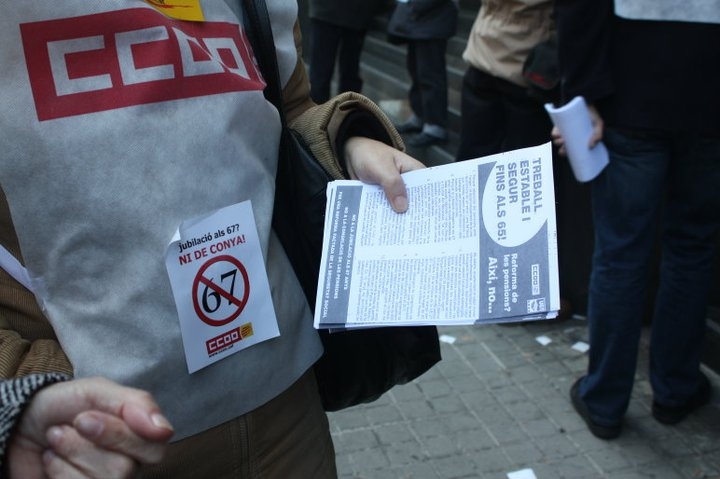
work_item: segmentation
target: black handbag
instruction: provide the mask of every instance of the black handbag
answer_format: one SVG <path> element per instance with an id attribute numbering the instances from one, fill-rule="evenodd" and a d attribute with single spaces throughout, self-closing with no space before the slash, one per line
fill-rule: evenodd
<path id="1" fill-rule="evenodd" d="M 281 242 L 301 284 L 310 307 L 314 310 L 322 247 L 327 183 L 333 179 L 322 167 L 299 135 L 288 127 L 283 112 L 282 92 L 270 22 L 264 0 L 243 0 L 246 28 L 260 68 L 268 85 L 264 95 L 278 108 L 283 126 L 277 175 L 273 227 Z M 401 326 L 334 332 L 319 330 L 325 352 L 314 367 L 322 402 L 326 411 L 334 411 L 362 403 L 374 401 L 395 385 L 409 382 L 424 373 L 441 359 L 436 326 L 407 327 Z"/>
<path id="2" fill-rule="evenodd" d="M 560 98 L 560 74 L 557 47 L 557 38 L 554 33 L 550 38 L 534 46 L 530 51 L 523 64 L 522 71 L 522 76 L 528 81 L 528 92 L 531 96 L 544 103 L 556 103 Z"/>

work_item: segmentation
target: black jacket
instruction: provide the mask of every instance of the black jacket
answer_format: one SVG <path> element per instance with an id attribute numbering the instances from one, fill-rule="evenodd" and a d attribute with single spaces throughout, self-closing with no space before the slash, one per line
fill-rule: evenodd
<path id="1" fill-rule="evenodd" d="M 410 0 L 405 3 L 398 2 L 389 21 L 387 29 L 390 40 L 400 42 L 408 40 L 441 39 L 447 39 L 453 36 L 457 30 L 458 8 L 452 0 Z"/>
<path id="2" fill-rule="evenodd" d="M 629 20 L 614 15 L 613 0 L 555 0 L 556 25 L 558 30 L 560 65 L 563 77 L 563 95 L 567 101 L 580 94 L 599 109 L 605 123 L 609 127 L 671 131 L 693 131 L 720 136 L 720 24 L 670 21 Z"/>

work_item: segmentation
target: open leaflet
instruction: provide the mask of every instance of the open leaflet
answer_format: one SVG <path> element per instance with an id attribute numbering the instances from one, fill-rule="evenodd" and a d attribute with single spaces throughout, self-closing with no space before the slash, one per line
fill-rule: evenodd
<path id="1" fill-rule="evenodd" d="M 392 211 L 380 187 L 347 180 L 331 182 L 328 186 L 325 231 L 314 321 L 315 328 L 322 329 L 410 325 L 454 325 L 547 319 L 555 317 L 560 306 L 555 208 L 551 145 L 547 144 L 406 173 L 402 176 L 407 186 L 410 207 L 404 215 Z"/>

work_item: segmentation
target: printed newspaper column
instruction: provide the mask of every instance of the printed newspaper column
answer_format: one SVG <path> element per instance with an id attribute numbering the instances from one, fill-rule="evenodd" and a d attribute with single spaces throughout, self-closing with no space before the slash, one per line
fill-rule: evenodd
<path id="1" fill-rule="evenodd" d="M 178 313 L 188 369 L 192 373 L 215 362 L 268 339 L 280 336 L 251 204 L 247 201 L 215 211 L 204 217 L 188 220 L 182 223 L 167 250 L 166 264 Z"/>

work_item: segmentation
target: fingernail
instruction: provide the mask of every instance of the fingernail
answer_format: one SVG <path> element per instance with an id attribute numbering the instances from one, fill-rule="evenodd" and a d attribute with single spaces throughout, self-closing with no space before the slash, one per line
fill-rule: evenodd
<path id="1" fill-rule="evenodd" d="M 406 211 L 408 207 L 408 201 L 406 197 L 402 196 L 398 196 L 394 198 L 393 202 L 393 206 L 395 211 L 400 213 Z"/>
<path id="2" fill-rule="evenodd" d="M 61 428 L 57 426 L 53 426 L 48 429 L 46 434 L 46 438 L 51 445 L 55 445 L 60 440 L 63 435 L 63 432 Z"/>
<path id="3" fill-rule="evenodd" d="M 157 413 L 151 415 L 151 419 L 154 425 L 160 428 L 167 429 L 172 431 L 174 429 L 168 420 L 162 415 Z"/>
<path id="4" fill-rule="evenodd" d="M 82 434 L 88 437 L 97 437 L 103 432 L 104 426 L 103 422 L 91 415 L 80 415 L 76 420 L 74 425 Z"/>

